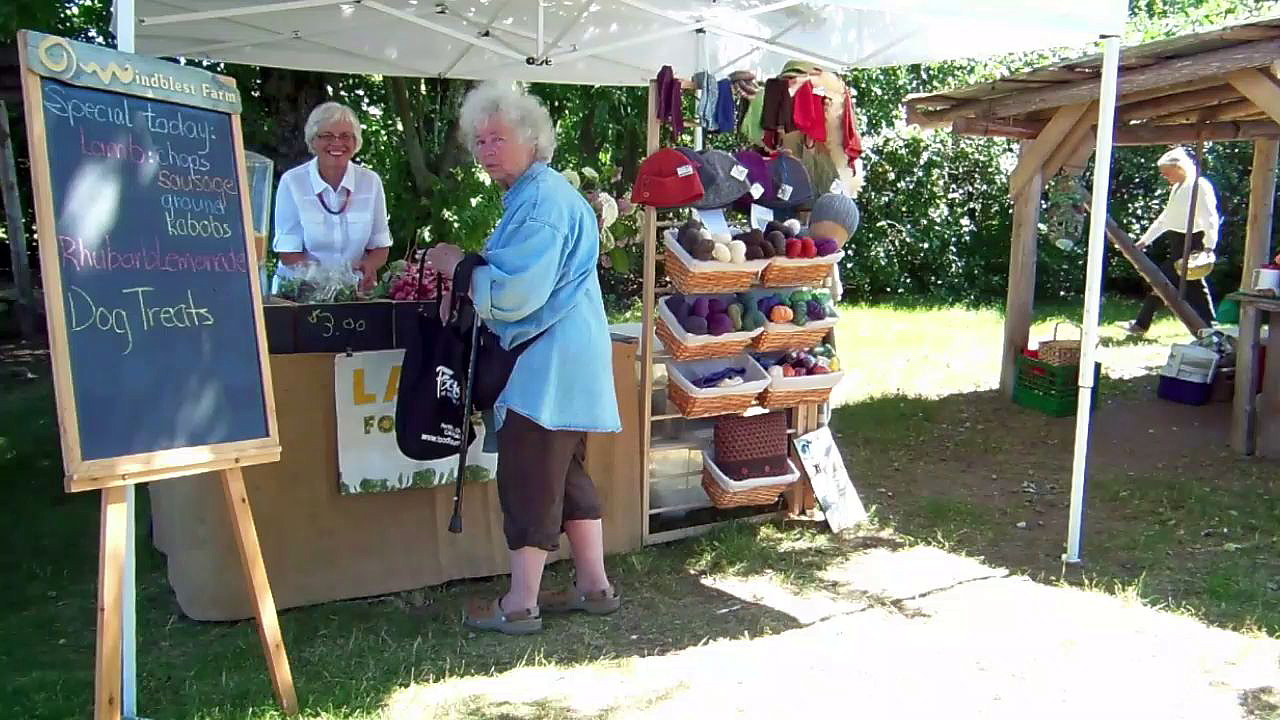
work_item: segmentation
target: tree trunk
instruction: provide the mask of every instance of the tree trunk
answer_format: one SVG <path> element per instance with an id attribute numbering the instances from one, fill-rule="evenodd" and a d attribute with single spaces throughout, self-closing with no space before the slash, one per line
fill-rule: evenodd
<path id="1" fill-rule="evenodd" d="M 325 74 L 264 66 L 259 69 L 262 85 L 262 106 L 266 117 L 272 118 L 267 145 L 262 152 L 275 162 L 275 170 L 277 177 L 285 171 L 310 159 L 312 154 L 305 141 L 305 123 L 312 109 L 331 98 Z"/>
<path id="2" fill-rule="evenodd" d="M 438 177 L 428 169 L 424 150 L 421 114 L 413 111 L 417 108 L 411 103 L 408 82 L 404 77 L 386 77 L 389 101 L 400 120 L 402 128 L 402 142 L 416 189 L 424 196 L 429 196 Z M 415 87 L 415 94 L 420 94 Z"/>

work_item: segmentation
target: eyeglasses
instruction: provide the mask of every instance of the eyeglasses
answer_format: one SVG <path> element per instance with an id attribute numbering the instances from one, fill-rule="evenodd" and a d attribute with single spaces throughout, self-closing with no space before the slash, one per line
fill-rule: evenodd
<path id="1" fill-rule="evenodd" d="M 317 140 L 327 143 L 339 140 L 348 143 L 354 142 L 355 138 L 354 134 L 346 132 L 340 134 L 336 134 L 329 132 L 323 132 L 316 135 Z"/>

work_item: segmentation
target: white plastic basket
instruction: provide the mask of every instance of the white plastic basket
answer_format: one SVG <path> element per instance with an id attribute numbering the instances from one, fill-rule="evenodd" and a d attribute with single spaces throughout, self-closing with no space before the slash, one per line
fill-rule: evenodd
<path id="1" fill-rule="evenodd" d="M 668 229 L 664 234 L 664 246 L 667 252 L 672 253 L 679 257 L 682 264 L 696 272 L 731 271 L 751 271 L 758 273 L 769 264 L 770 259 L 749 260 L 743 263 L 698 260 L 694 258 L 678 243 L 676 230 Z"/>
<path id="2" fill-rule="evenodd" d="M 799 479 L 800 474 L 791 460 L 787 458 L 788 473 L 784 475 L 753 478 L 738 481 L 727 477 L 714 462 L 714 450 L 708 446 L 703 449 L 704 467 L 710 476 L 718 486 L 727 492 L 737 492 L 775 485 L 791 485 Z"/>
<path id="3" fill-rule="evenodd" d="M 688 333 L 670 311 L 663 298 L 657 302 L 659 314 L 677 340 L 686 345 L 693 346 L 738 341 L 746 343 L 762 332 L 764 328 L 758 328 L 754 330 L 725 333 L 720 335 L 707 334 L 703 335 Z M 686 296 L 687 298 L 698 297 L 719 298 L 727 303 L 736 302 L 736 296 L 729 294 Z"/>
<path id="4" fill-rule="evenodd" d="M 770 383 L 770 377 L 749 355 L 741 354 L 730 357 L 702 360 L 683 361 L 667 361 L 668 382 L 676 384 L 686 393 L 696 398 L 701 397 L 708 398 L 729 395 L 757 394 L 765 389 Z M 726 387 L 701 388 L 694 385 L 689 379 L 688 375 L 703 376 L 727 367 L 739 367 L 744 367 L 746 372 L 743 383 Z"/>

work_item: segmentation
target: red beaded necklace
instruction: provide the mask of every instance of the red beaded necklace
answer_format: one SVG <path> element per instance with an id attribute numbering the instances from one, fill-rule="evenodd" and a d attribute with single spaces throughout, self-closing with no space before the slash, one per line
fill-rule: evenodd
<path id="1" fill-rule="evenodd" d="M 317 193 L 316 196 L 325 211 L 332 215 L 341 215 L 347 208 L 351 199 L 351 192 L 349 188 L 343 197 L 342 205 L 336 210 L 330 208 L 323 196 L 323 190 Z"/>

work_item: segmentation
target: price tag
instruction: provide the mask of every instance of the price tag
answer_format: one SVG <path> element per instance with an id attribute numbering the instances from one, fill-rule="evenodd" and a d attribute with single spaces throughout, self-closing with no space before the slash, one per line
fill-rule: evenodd
<path id="1" fill-rule="evenodd" d="M 677 173 L 679 177 L 686 177 L 692 175 L 694 172 L 694 168 L 688 164 L 677 167 Z"/>
<path id="2" fill-rule="evenodd" d="M 763 195 L 764 189 L 759 183 L 753 183 L 750 188 L 750 193 L 754 199 L 759 199 Z"/>
<path id="3" fill-rule="evenodd" d="M 778 199 L 784 202 L 788 201 L 793 191 L 792 185 L 783 184 L 778 188 L 777 195 Z"/>
<path id="4" fill-rule="evenodd" d="M 746 167 L 741 165 L 735 165 L 730 174 L 732 178 L 742 181 L 746 179 L 748 175 L 748 171 Z"/>
<path id="5" fill-rule="evenodd" d="M 703 224 L 705 229 L 714 235 L 717 234 L 732 234 L 729 226 L 722 209 L 715 209 L 711 210 L 694 210 L 694 214 Z"/>
<path id="6" fill-rule="evenodd" d="M 763 230 L 774 218 L 773 210 L 753 203 L 751 206 L 750 215 L 751 226 L 756 229 Z"/>

